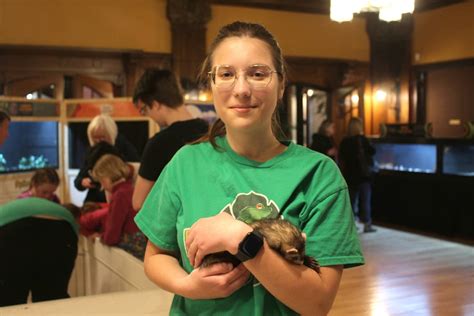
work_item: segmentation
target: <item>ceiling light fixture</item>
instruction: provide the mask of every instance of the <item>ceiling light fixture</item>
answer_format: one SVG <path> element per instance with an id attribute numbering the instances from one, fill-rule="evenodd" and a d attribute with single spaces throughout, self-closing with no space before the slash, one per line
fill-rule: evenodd
<path id="1" fill-rule="evenodd" d="M 331 0 L 330 15 L 331 20 L 339 22 L 351 21 L 354 13 L 369 12 L 379 12 L 379 17 L 380 19 L 388 22 L 401 20 L 402 14 L 407 13 L 413 13 L 415 4 L 415 0 Z"/>

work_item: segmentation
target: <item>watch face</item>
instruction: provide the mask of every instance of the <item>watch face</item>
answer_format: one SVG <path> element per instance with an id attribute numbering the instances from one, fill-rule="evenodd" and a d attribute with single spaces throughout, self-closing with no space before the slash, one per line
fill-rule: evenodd
<path id="1" fill-rule="evenodd" d="M 250 258 L 251 258 L 255 257 L 258 252 L 261 248 L 263 244 L 263 240 L 262 236 L 254 232 L 248 234 L 241 244 L 240 251 L 242 252 Z"/>

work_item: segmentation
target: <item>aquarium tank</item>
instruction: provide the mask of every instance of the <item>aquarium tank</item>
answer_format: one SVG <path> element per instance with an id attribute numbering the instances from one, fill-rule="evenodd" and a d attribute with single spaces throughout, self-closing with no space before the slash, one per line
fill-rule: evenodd
<path id="1" fill-rule="evenodd" d="M 386 170 L 406 172 L 427 173 L 436 173 L 436 145 L 432 144 L 408 144 L 386 143 L 374 143 L 376 153 L 374 157 L 375 168 L 381 170 Z"/>
<path id="2" fill-rule="evenodd" d="M 58 122 L 49 121 L 39 122 L 20 122 L 12 121 L 9 127 L 9 136 L 3 145 L 0 149 L 0 173 L 5 173 L 34 170 L 48 167 L 59 168 Z"/>
<path id="3" fill-rule="evenodd" d="M 474 145 L 456 145 L 454 146 L 445 146 L 443 154 L 443 173 L 448 174 L 458 175 L 465 176 L 474 176 Z"/>

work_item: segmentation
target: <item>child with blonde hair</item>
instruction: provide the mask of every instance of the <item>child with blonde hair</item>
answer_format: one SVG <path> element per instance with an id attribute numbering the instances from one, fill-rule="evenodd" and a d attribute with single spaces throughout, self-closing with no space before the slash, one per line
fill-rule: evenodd
<path id="1" fill-rule="evenodd" d="M 132 168 L 120 158 L 114 155 L 106 154 L 99 159 L 92 170 L 92 176 L 95 181 L 99 182 L 103 190 L 107 192 L 109 196 L 109 206 L 107 212 L 100 211 L 94 211 L 86 214 L 81 217 L 81 224 L 90 227 L 100 227 L 101 237 L 102 242 L 107 245 L 120 247 L 141 259 L 143 258 L 146 241 L 134 221 L 134 218 L 137 213 L 132 206 L 133 186 L 130 173 Z"/>

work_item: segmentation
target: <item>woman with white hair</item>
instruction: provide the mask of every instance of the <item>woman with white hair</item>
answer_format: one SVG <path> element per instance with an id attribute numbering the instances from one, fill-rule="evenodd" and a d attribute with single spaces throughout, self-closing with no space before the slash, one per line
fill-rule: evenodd
<path id="1" fill-rule="evenodd" d="M 93 180 L 90 173 L 98 159 L 107 154 L 115 155 L 127 161 L 139 161 L 139 156 L 133 145 L 129 143 L 126 139 L 120 136 L 116 122 L 108 115 L 102 114 L 93 118 L 89 124 L 87 130 L 87 134 L 90 146 L 91 146 L 86 154 L 85 161 L 74 182 L 76 188 L 80 191 L 89 189 L 84 202 L 88 201 L 99 202 L 106 202 L 105 196 L 104 192 L 100 190 L 100 184 Z"/>

